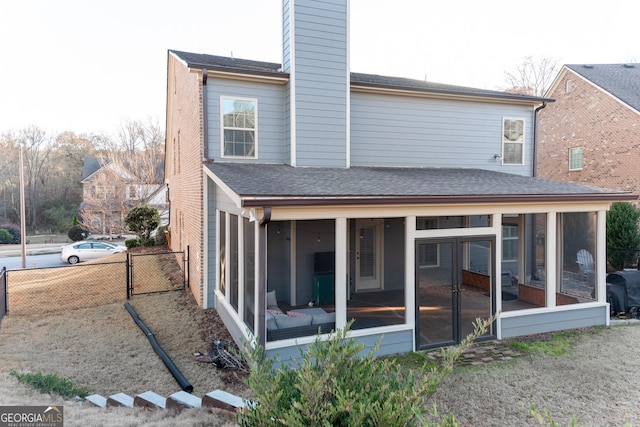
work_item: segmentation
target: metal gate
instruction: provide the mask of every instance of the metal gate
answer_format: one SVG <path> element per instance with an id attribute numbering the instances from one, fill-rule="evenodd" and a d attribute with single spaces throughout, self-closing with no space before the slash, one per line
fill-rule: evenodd
<path id="1" fill-rule="evenodd" d="M 185 289 L 189 283 L 189 248 L 187 247 L 186 251 L 174 252 L 167 252 L 148 254 L 134 254 L 128 253 L 126 261 L 127 265 L 127 299 L 134 295 L 138 295 L 171 291 Z"/>

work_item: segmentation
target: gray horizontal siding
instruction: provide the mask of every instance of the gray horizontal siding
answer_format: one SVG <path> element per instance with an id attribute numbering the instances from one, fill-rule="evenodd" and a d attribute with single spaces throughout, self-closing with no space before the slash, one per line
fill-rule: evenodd
<path id="1" fill-rule="evenodd" d="M 296 165 L 301 166 L 319 166 L 346 167 L 347 115 L 348 78 L 347 67 L 347 10 L 345 1 L 319 1 L 313 2 L 301 1 L 295 3 L 294 18 L 295 44 L 293 48 L 295 52 L 295 87 Z"/>
<path id="2" fill-rule="evenodd" d="M 221 139 L 220 96 L 258 99 L 258 159 L 225 159 L 225 161 L 239 161 L 271 163 L 286 163 L 290 159 L 283 144 L 286 133 L 285 126 L 285 89 L 284 85 L 250 82 L 215 78 L 210 80 L 207 86 L 208 106 L 208 115 L 207 119 L 209 134 L 209 156 L 215 160 L 221 158 Z"/>
<path id="3" fill-rule="evenodd" d="M 532 156 L 532 112 L 530 107 L 449 100 L 405 97 L 401 96 L 359 93 L 351 93 L 351 164 L 357 166 L 472 167 L 476 167 L 530 176 Z M 525 165 L 502 165 L 493 159 L 493 154 L 501 154 L 502 121 L 504 117 L 525 118 Z"/>
<path id="4" fill-rule="evenodd" d="M 381 345 L 375 356 L 382 356 L 413 351 L 413 333 L 410 329 L 409 331 L 391 332 L 356 338 L 359 343 L 363 343 L 365 347 L 361 353 L 363 356 L 369 353 L 381 338 Z M 284 365 L 295 366 L 295 360 L 300 360 L 300 346 L 295 345 L 293 346 L 267 350 L 267 357 L 274 359 L 279 357 L 279 362 L 276 366 Z M 306 350 L 307 345 L 301 346 Z"/>
<path id="5" fill-rule="evenodd" d="M 606 307 L 592 307 L 580 309 L 565 310 L 547 313 L 525 315 L 518 317 L 510 317 L 501 319 L 501 326 L 502 338 L 506 338 L 538 333 L 557 331 L 599 325 L 605 325 L 608 314 Z"/>

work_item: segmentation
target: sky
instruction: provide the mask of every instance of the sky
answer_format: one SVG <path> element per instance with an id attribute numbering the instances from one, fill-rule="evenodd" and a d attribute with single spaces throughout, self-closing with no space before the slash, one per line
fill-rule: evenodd
<path id="1" fill-rule="evenodd" d="M 281 63 L 281 0 L 184 0 L 180 2 L 160 0 L 0 0 L 0 134 L 36 125 L 52 135 L 62 132 L 115 134 L 120 124 L 128 120 L 156 121 L 164 128 L 165 120 L 167 53 L 170 49 Z M 527 56 L 550 58 L 562 64 L 639 62 L 640 56 L 637 23 L 640 4 L 637 0 L 610 0 L 606 3 L 563 0 L 518 1 L 514 0 L 350 0 L 350 71 L 410 78 L 487 89 L 506 88 L 505 71 L 514 72 Z"/>

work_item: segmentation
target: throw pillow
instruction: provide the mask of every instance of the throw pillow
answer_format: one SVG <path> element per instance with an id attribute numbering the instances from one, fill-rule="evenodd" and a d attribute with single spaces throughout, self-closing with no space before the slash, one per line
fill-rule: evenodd
<path id="1" fill-rule="evenodd" d="M 277 302 L 276 291 L 274 290 L 270 292 L 267 292 L 267 296 L 266 303 L 267 307 L 276 307 L 278 306 Z"/>

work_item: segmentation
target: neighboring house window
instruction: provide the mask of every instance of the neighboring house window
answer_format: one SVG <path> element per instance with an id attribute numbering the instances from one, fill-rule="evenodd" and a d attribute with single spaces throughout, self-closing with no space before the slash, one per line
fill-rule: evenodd
<path id="1" fill-rule="evenodd" d="M 107 190 L 105 186 L 101 185 L 96 185 L 94 188 L 94 197 L 97 199 L 105 199 L 106 197 Z"/>
<path id="2" fill-rule="evenodd" d="M 503 248 L 502 253 L 502 262 L 517 261 L 518 259 L 518 226 L 511 224 L 502 224 L 502 244 Z"/>
<path id="3" fill-rule="evenodd" d="M 504 118 L 503 121 L 502 146 L 503 150 L 503 164 L 515 164 L 519 165 L 524 163 L 524 119 L 518 119 Z"/>
<path id="4" fill-rule="evenodd" d="M 137 190 L 136 186 L 132 185 L 130 186 L 129 187 L 129 199 L 138 199 Z"/>
<path id="5" fill-rule="evenodd" d="M 578 147 L 576 148 L 571 148 L 569 151 L 569 170 L 582 170 L 583 166 L 583 147 Z"/>
<path id="6" fill-rule="evenodd" d="M 222 129 L 222 141 L 223 157 L 233 157 L 256 158 L 257 132 L 257 100 L 253 99 L 225 98 L 221 97 Z"/>

